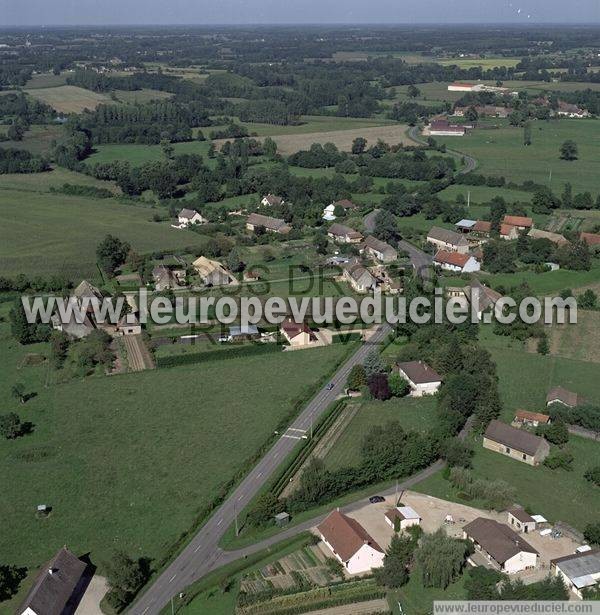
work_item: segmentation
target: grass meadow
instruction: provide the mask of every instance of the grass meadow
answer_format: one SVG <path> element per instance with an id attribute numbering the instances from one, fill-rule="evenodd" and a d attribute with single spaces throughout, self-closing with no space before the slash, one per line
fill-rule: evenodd
<path id="1" fill-rule="evenodd" d="M 57 111 L 61 113 L 81 113 L 85 109 L 93 110 L 101 103 L 109 103 L 110 99 L 108 96 L 75 86 L 67 85 L 62 85 L 57 87 L 45 87 L 26 89 L 27 93 L 33 97 L 51 106 Z"/>

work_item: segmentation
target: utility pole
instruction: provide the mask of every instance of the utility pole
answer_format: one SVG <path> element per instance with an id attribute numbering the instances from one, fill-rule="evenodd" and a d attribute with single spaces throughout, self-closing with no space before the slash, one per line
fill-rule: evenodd
<path id="1" fill-rule="evenodd" d="M 174 615 L 174 609 L 173 598 L 172 596 L 170 601 L 171 603 L 171 615 Z"/>
<path id="2" fill-rule="evenodd" d="M 549 183 L 553 182 L 552 181 L 552 169 L 550 169 L 549 174 Z"/>
<path id="3" fill-rule="evenodd" d="M 398 504 L 398 479 L 396 479 L 395 492 L 395 506 L 399 505 Z"/>

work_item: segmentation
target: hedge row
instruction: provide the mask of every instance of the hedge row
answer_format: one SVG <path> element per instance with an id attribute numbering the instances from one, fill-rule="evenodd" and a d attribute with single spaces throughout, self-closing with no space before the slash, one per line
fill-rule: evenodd
<path id="1" fill-rule="evenodd" d="M 210 361 L 225 360 L 243 357 L 273 353 L 282 351 L 282 345 L 271 343 L 262 343 L 229 348 L 217 351 L 211 351 L 161 357 L 156 358 L 157 367 L 163 368 L 200 363 Z"/>

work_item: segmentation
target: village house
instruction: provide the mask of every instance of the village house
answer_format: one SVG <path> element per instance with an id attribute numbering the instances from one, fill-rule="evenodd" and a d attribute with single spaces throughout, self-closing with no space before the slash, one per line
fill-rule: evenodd
<path id="1" fill-rule="evenodd" d="M 426 395 L 431 395 L 437 393 L 442 383 L 442 377 L 425 362 L 420 360 L 397 363 L 395 368 L 399 373 L 409 384 L 411 388 L 411 397 L 420 397 Z"/>
<path id="2" fill-rule="evenodd" d="M 434 265 L 439 267 L 444 270 L 459 273 L 465 273 L 479 271 L 481 268 L 480 262 L 471 255 L 455 252 L 449 252 L 444 250 L 440 250 L 436 254 L 433 260 Z"/>
<path id="3" fill-rule="evenodd" d="M 472 311 L 476 313 L 479 320 L 481 320 L 485 311 L 494 309 L 495 305 L 502 297 L 502 295 L 496 291 L 482 284 L 479 280 L 474 278 L 469 286 L 465 287 L 465 295 L 471 306 Z"/>
<path id="4" fill-rule="evenodd" d="M 48 563 L 43 566 L 25 599 L 17 611 L 18 615 L 61 615 L 74 612 L 85 590 L 85 582 L 84 575 L 87 565 L 73 554 L 67 547 L 63 547 L 58 552 Z"/>
<path id="5" fill-rule="evenodd" d="M 172 290 L 178 288 L 183 284 L 185 284 L 185 270 L 174 270 L 164 265 L 156 265 L 152 271 L 152 275 L 155 286 L 155 290 L 161 292 L 167 290 Z"/>
<path id="6" fill-rule="evenodd" d="M 337 243 L 346 243 L 353 244 L 360 243 L 363 239 L 363 235 L 359 232 L 347 226 L 337 223 L 333 223 L 328 230 L 328 236 Z"/>
<path id="7" fill-rule="evenodd" d="M 420 525 L 422 519 L 414 509 L 408 506 L 398 506 L 387 511 L 384 516 L 387 524 L 391 526 L 394 530 L 403 531 L 411 527 Z"/>
<path id="8" fill-rule="evenodd" d="M 266 207 L 269 206 L 277 206 L 281 205 L 285 203 L 284 199 L 282 197 L 271 194 L 268 194 L 263 197 L 260 204 Z"/>
<path id="9" fill-rule="evenodd" d="M 576 393 L 559 386 L 550 389 L 547 395 L 546 402 L 547 407 L 559 403 L 570 408 L 575 408 L 582 403 L 581 397 Z"/>
<path id="10" fill-rule="evenodd" d="M 519 216 L 505 215 L 501 223 L 516 227 L 519 231 L 530 230 L 534 225 L 533 219 L 529 217 Z"/>
<path id="11" fill-rule="evenodd" d="M 382 567 L 385 554 L 383 550 L 361 525 L 353 519 L 337 510 L 331 513 L 317 528 L 318 533 L 322 541 L 350 574 L 357 574 L 366 573 L 376 568 Z"/>
<path id="12" fill-rule="evenodd" d="M 423 133 L 432 136 L 464 136 L 466 132 L 466 127 L 463 125 L 451 124 L 445 119 L 439 119 L 435 120 L 432 120 Z"/>
<path id="13" fill-rule="evenodd" d="M 439 227 L 432 227 L 427 236 L 427 242 L 432 244 L 441 250 L 466 254 L 469 250 L 469 243 L 464 235 L 451 230 L 446 229 Z"/>
<path id="14" fill-rule="evenodd" d="M 534 518 L 522 508 L 517 506 L 513 506 L 507 510 L 508 521 L 509 525 L 513 526 L 518 532 L 529 533 L 535 531 L 536 527 L 536 522 Z"/>
<path id="15" fill-rule="evenodd" d="M 317 341 L 317 339 L 314 333 L 306 323 L 297 323 L 288 317 L 281 323 L 280 330 L 282 337 L 293 347 L 307 346 Z"/>
<path id="16" fill-rule="evenodd" d="M 246 223 L 246 229 L 250 231 L 255 231 L 260 228 L 261 228 L 268 232 L 272 232 L 280 234 L 288 234 L 291 230 L 291 228 L 284 220 L 256 213 L 253 213 L 248 216 Z"/>
<path id="17" fill-rule="evenodd" d="M 472 229 L 472 235 L 484 238 L 489 238 L 491 231 L 491 222 L 478 220 Z M 518 231 L 517 227 L 511 224 L 501 223 L 500 225 L 499 234 L 500 238 L 506 240 L 513 240 L 518 238 Z"/>
<path id="18" fill-rule="evenodd" d="M 342 209 L 344 214 L 345 214 L 352 210 L 358 209 L 358 206 L 348 199 L 342 199 L 331 203 L 324 208 L 323 219 L 331 221 L 336 219 L 335 211 Z"/>
<path id="19" fill-rule="evenodd" d="M 533 466 L 536 466 L 543 462 L 549 453 L 549 443 L 543 438 L 524 430 L 515 428 L 498 420 L 492 420 L 488 426 L 484 435 L 483 442 L 483 448 L 497 452 Z"/>
<path id="20" fill-rule="evenodd" d="M 117 335 L 140 335 L 142 332 L 142 328 L 138 318 L 135 313 L 131 312 L 122 316 L 118 323 L 116 331 Z"/>
<path id="21" fill-rule="evenodd" d="M 178 219 L 179 227 L 181 228 L 197 224 L 204 224 L 208 222 L 205 218 L 202 217 L 200 213 L 195 210 L 191 209 L 183 208 L 178 215 Z"/>
<path id="22" fill-rule="evenodd" d="M 229 334 L 227 339 L 232 342 L 239 341 L 244 341 L 256 339 L 260 338 L 260 333 L 256 325 L 250 324 L 245 325 L 233 325 L 229 327 Z"/>
<path id="23" fill-rule="evenodd" d="M 60 301 L 66 310 L 68 310 L 68 303 L 72 304 L 68 322 L 63 322 L 60 315 L 60 309 L 58 309 L 51 315 L 51 322 L 53 329 L 63 332 L 74 338 L 79 339 L 85 337 L 98 327 L 94 317 L 94 304 L 100 306 L 104 298 L 103 293 L 95 286 L 90 283 L 86 280 L 82 280 L 78 286 L 74 289 L 70 298 L 61 299 L 57 299 L 57 305 Z M 79 317 L 79 311 L 86 307 L 82 320 Z"/>
<path id="24" fill-rule="evenodd" d="M 494 520 L 481 517 L 478 517 L 463 527 L 463 537 L 472 541 L 475 545 L 476 553 L 481 553 L 493 567 L 508 574 L 516 573 L 521 571 L 535 568 L 538 561 L 538 552 L 521 537 L 506 525 Z"/>
<path id="25" fill-rule="evenodd" d="M 366 238 L 362 247 L 362 252 L 368 256 L 372 257 L 384 263 L 388 263 L 397 260 L 399 254 L 392 246 L 385 242 L 378 239 L 371 235 L 366 237 Z"/>
<path id="26" fill-rule="evenodd" d="M 514 426 L 536 427 L 550 423 L 550 416 L 540 413 L 523 410 L 517 410 L 513 422 Z"/>
<path id="27" fill-rule="evenodd" d="M 561 578 L 568 589 L 574 593 L 578 598 L 583 599 L 583 590 L 587 588 L 595 588 L 600 582 L 600 549 L 590 549 L 581 552 L 557 558 L 550 561 L 550 567 L 551 573 Z"/>
<path id="28" fill-rule="evenodd" d="M 561 234 L 542 230 L 533 228 L 529 231 L 528 236 L 534 239 L 546 239 L 554 243 L 558 246 L 566 245 L 570 242 Z"/>
<path id="29" fill-rule="evenodd" d="M 205 286 L 222 286 L 237 283 L 236 278 L 217 261 L 211 260 L 203 256 L 201 256 L 194 261 L 192 265 L 200 277 Z"/>
<path id="30" fill-rule="evenodd" d="M 346 282 L 348 282 L 355 292 L 362 294 L 369 293 L 377 288 L 378 280 L 371 273 L 371 272 L 360 263 L 356 261 L 352 261 L 343 267 L 343 277 Z"/>
<path id="31" fill-rule="evenodd" d="M 567 117 L 573 119 L 578 119 L 590 117 L 590 113 L 574 104 L 569 103 L 562 101 L 558 101 L 558 107 L 556 111 L 556 115 L 563 117 Z"/>

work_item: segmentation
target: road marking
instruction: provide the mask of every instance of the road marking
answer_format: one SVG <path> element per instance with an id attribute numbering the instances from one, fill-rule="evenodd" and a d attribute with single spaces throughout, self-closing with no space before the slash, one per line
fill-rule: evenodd
<path id="1" fill-rule="evenodd" d="M 217 526 L 220 526 L 222 524 L 223 520 L 224 519 L 220 519 L 217 524 Z"/>
<path id="2" fill-rule="evenodd" d="M 244 496 L 245 495 L 241 495 L 238 497 L 238 501 L 242 500 Z"/>
<path id="3" fill-rule="evenodd" d="M 142 611 L 142 615 L 144 615 L 149 609 L 149 607 L 147 607 Z"/>
<path id="4" fill-rule="evenodd" d="M 302 439 L 300 436 L 297 436 L 284 434 L 282 437 L 293 439 L 299 440 Z"/>
<path id="5" fill-rule="evenodd" d="M 262 471 L 257 474 L 257 478 L 260 478 L 262 475 Z"/>
<path id="6" fill-rule="evenodd" d="M 170 584 L 175 578 L 176 578 L 177 574 L 174 574 L 169 581 Z"/>
<path id="7" fill-rule="evenodd" d="M 194 551 L 195 554 L 202 546 L 203 545 L 199 545 Z"/>
<path id="8" fill-rule="evenodd" d="M 296 431 L 303 432 L 307 431 L 305 429 L 293 428 L 288 428 L 288 431 Z"/>

